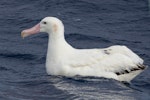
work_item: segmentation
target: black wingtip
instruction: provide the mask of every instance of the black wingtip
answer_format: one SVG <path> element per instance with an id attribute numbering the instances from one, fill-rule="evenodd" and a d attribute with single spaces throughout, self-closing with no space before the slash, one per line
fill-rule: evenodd
<path id="1" fill-rule="evenodd" d="M 139 69 L 143 70 L 148 67 L 142 64 L 139 64 L 137 65 Z"/>
<path id="2" fill-rule="evenodd" d="M 127 74 L 131 72 L 141 70 L 145 70 L 148 66 L 142 64 L 138 64 L 137 67 L 135 67 L 129 70 L 123 70 L 119 72 L 116 72 L 117 75 Z"/>

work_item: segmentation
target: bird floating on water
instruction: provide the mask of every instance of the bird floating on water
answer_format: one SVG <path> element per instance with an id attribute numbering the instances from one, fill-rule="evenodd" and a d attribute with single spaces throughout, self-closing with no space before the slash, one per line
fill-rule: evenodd
<path id="1" fill-rule="evenodd" d="M 143 60 L 137 55 L 128 48 L 126 46 L 118 45 L 113 46 L 106 48 L 101 48 L 103 49 L 98 48 L 90 49 L 78 49 L 74 48 L 69 44 L 67 42 L 64 37 L 64 26 L 62 22 L 62 21 L 55 17 L 47 17 L 43 19 L 42 19 L 40 23 L 29 29 L 24 30 L 20 33 L 23 38 L 28 36 L 32 34 L 35 34 L 40 32 L 44 32 L 48 33 L 49 37 L 47 54 L 46 63 L 46 70 L 49 75 L 60 75 L 64 76 L 71 77 L 78 75 L 83 76 L 92 76 L 110 78 L 120 81 L 130 82 L 131 80 L 143 71 L 146 67 L 143 63 Z"/>

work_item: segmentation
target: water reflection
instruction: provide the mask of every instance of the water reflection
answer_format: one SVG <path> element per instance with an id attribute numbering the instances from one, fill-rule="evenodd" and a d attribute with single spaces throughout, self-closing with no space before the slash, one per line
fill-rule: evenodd
<path id="1" fill-rule="evenodd" d="M 95 100 L 137 100 L 138 96 L 136 96 L 136 93 L 141 93 L 138 91 L 136 91 L 128 87 L 124 84 L 114 80 L 105 79 L 101 78 L 73 78 L 55 77 L 53 80 L 53 78 L 48 81 L 52 81 L 56 84 L 53 84 L 57 89 L 65 92 L 69 94 L 74 95 L 74 99 L 78 99 Z"/>

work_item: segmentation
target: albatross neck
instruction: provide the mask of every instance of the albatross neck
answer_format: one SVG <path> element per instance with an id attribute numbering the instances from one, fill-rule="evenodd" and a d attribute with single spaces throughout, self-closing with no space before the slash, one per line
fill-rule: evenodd
<path id="1" fill-rule="evenodd" d="M 69 45 L 65 39 L 64 35 L 64 31 L 59 31 L 56 33 L 49 34 L 48 46 L 47 57 L 50 58 L 52 57 L 57 59 L 59 57 L 63 56 L 68 52 L 72 52 L 70 51 L 74 49 L 73 48 L 70 44 Z"/>

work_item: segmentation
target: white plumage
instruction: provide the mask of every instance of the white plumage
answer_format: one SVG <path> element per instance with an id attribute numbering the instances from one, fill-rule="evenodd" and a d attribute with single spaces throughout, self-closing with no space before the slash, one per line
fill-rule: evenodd
<path id="1" fill-rule="evenodd" d="M 121 81 L 125 81 L 129 82 L 146 68 L 143 64 L 143 60 L 129 49 L 125 46 L 121 46 L 119 45 L 101 49 L 76 49 L 67 43 L 64 37 L 64 26 L 62 22 L 58 19 L 54 17 L 46 17 L 37 25 L 33 28 L 26 30 L 22 31 L 22 36 L 24 37 L 34 33 L 33 31 L 36 30 L 36 33 L 38 28 L 40 32 L 47 32 L 49 35 L 48 48 L 47 52 L 46 67 L 47 73 L 53 75 L 61 75 L 71 77 L 76 75 L 87 76 L 96 76 L 100 77 L 111 78 Z M 31 29 L 32 31 L 30 34 Z"/>

